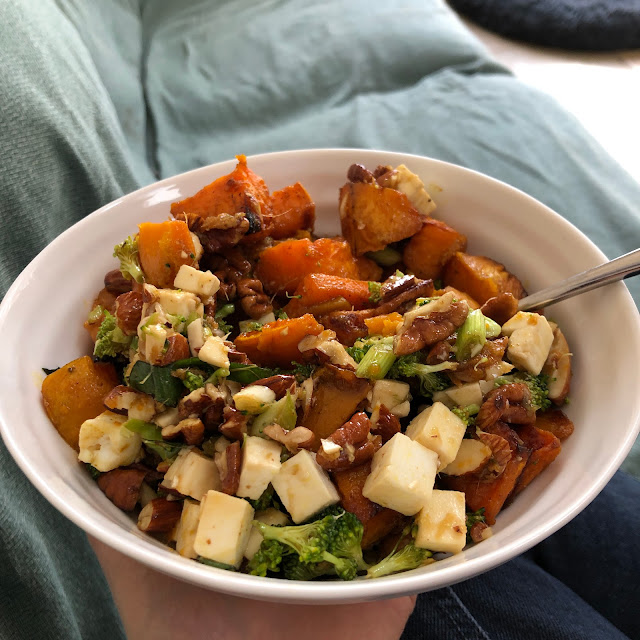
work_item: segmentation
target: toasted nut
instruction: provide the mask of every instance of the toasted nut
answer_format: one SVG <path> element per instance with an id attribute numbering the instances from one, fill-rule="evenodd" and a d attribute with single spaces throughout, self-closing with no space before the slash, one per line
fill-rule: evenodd
<path id="1" fill-rule="evenodd" d="M 241 467 L 242 463 L 242 453 L 239 441 L 236 441 L 226 447 L 224 454 L 226 462 L 226 473 L 220 477 L 222 482 L 221 491 L 229 495 L 235 495 L 239 487 Z"/>
<path id="2" fill-rule="evenodd" d="M 141 486 L 147 474 L 147 470 L 143 469 L 121 467 L 100 475 L 97 481 L 99 487 L 105 494 L 116 506 L 125 511 L 132 511 L 135 507 L 138 500 Z"/>
<path id="3" fill-rule="evenodd" d="M 263 429 L 263 433 L 273 440 L 278 442 L 286 447 L 289 452 L 295 453 L 300 449 L 311 449 L 315 441 L 315 436 L 312 431 L 304 427 L 296 427 L 290 431 L 284 430 L 280 425 L 272 424 L 267 426 Z"/>
<path id="4" fill-rule="evenodd" d="M 469 534 L 473 542 L 477 543 L 482 541 L 486 539 L 492 535 L 491 528 L 484 522 L 476 522 L 470 527 Z"/>
<path id="5" fill-rule="evenodd" d="M 160 366 L 165 366 L 179 360 L 189 358 L 191 354 L 187 338 L 180 334 L 174 334 L 167 337 L 168 346 L 158 361 L 154 363 Z"/>
<path id="6" fill-rule="evenodd" d="M 218 428 L 219 433 L 232 440 L 242 440 L 247 431 L 247 417 L 235 408 L 228 406 L 223 409 L 223 417 L 224 421 Z"/>
<path id="7" fill-rule="evenodd" d="M 120 269 L 114 269 L 106 274 L 104 278 L 104 285 L 107 291 L 116 295 L 131 291 L 133 286 L 133 280 L 125 278 Z"/>
<path id="8" fill-rule="evenodd" d="M 252 382 L 246 386 L 257 385 L 264 386 L 270 388 L 276 395 L 276 399 L 281 399 L 291 387 L 296 384 L 295 376 L 286 374 L 280 374 Z"/>
<path id="9" fill-rule="evenodd" d="M 134 336 L 137 332 L 137 328 L 141 320 L 143 303 L 143 294 L 138 291 L 129 291 L 119 295 L 116 300 L 116 305 L 115 314 L 118 326 L 126 336 Z"/>
<path id="10" fill-rule="evenodd" d="M 384 444 L 402 429 L 398 417 L 391 412 L 383 403 L 378 406 L 378 412 L 377 421 L 371 426 L 371 433 L 382 436 L 381 437 Z"/>
<path id="11" fill-rule="evenodd" d="M 182 436 L 186 445 L 196 445 L 201 444 L 204 438 L 204 423 L 198 418 L 187 418 L 182 420 L 177 425 L 170 425 L 162 429 L 162 437 L 169 440 Z"/>
<path id="12" fill-rule="evenodd" d="M 567 342 L 561 330 L 556 325 L 552 325 L 554 336 L 550 351 L 542 370 L 543 373 L 549 375 L 551 380 L 549 384 L 549 398 L 555 405 L 562 405 L 570 390 L 570 385 L 572 376 L 571 357 L 572 355 Z"/>
<path id="13" fill-rule="evenodd" d="M 327 471 L 337 471 L 359 466 L 371 459 L 376 452 L 381 448 L 382 444 L 381 436 L 377 435 L 371 437 L 364 442 L 356 446 L 349 444 L 345 445 L 344 449 L 337 458 L 328 457 L 321 449 L 316 456 L 316 461 L 321 467 Z"/>
<path id="14" fill-rule="evenodd" d="M 148 503 L 141 511 L 139 515 L 137 525 L 140 530 L 147 532 L 168 532 L 172 530 L 180 518 L 182 510 L 182 502 L 177 500 L 168 500 L 165 498 L 156 498 Z"/>
<path id="15" fill-rule="evenodd" d="M 512 424 L 530 424 L 536 421 L 535 411 L 531 404 L 531 393 L 528 386 L 523 383 L 513 383 L 500 386 L 489 393 L 482 405 L 476 418 L 476 424 L 479 429 L 485 430 L 499 420 Z"/>
<path id="16" fill-rule="evenodd" d="M 498 435 L 477 430 L 477 436 L 480 441 L 491 449 L 492 453 L 491 457 L 483 469 L 482 474 L 484 479 L 494 479 L 502 474 L 513 455 L 508 441 L 504 438 Z"/>
<path id="17" fill-rule="evenodd" d="M 214 401 L 206 391 L 205 387 L 196 389 L 180 400 L 178 404 L 178 410 L 180 418 L 197 417 L 203 414 L 214 402 Z"/>

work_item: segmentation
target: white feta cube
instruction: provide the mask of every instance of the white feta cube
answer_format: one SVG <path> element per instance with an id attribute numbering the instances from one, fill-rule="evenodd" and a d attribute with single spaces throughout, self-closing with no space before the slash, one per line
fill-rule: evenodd
<path id="1" fill-rule="evenodd" d="M 229 369 L 230 363 L 228 355 L 229 348 L 224 342 L 223 338 L 216 336 L 209 336 L 197 353 L 198 358 L 203 361 L 214 366 L 226 369 Z"/>
<path id="2" fill-rule="evenodd" d="M 91 465 L 101 472 L 108 472 L 118 467 L 132 464 L 139 456 L 142 445 L 141 436 L 123 427 L 129 417 L 108 411 L 106 411 L 95 418 L 87 420 L 81 425 L 79 435 L 79 460 Z"/>
<path id="3" fill-rule="evenodd" d="M 174 287 L 197 295 L 206 298 L 214 295 L 219 290 L 220 282 L 218 278 L 210 271 L 201 271 L 183 263 L 180 268 L 174 280 Z"/>
<path id="4" fill-rule="evenodd" d="M 197 554 L 194 548 L 196 533 L 199 521 L 200 507 L 200 503 L 189 499 L 184 499 L 182 513 L 175 532 L 176 550 L 181 556 L 188 558 L 196 558 Z"/>
<path id="5" fill-rule="evenodd" d="M 242 464 L 238 489 L 235 495 L 257 500 L 266 489 L 280 469 L 281 465 L 280 459 L 282 448 L 277 442 L 253 436 L 247 436 L 244 441 L 242 449 Z"/>
<path id="6" fill-rule="evenodd" d="M 219 472 L 214 460 L 194 449 L 184 448 L 180 452 L 175 460 L 166 472 L 162 482 L 162 486 L 186 496 L 192 497 L 196 500 L 201 500 L 203 495 L 210 490 L 218 490 L 221 486 L 221 482 Z"/>
<path id="7" fill-rule="evenodd" d="M 431 495 L 434 485 L 438 462 L 438 455 L 433 451 L 412 440 L 402 433 L 397 433 L 380 449 L 375 453 L 372 462 L 371 472 L 364 485 L 362 492 L 364 496 L 380 505 L 390 508 L 408 516 L 416 514 Z"/>
<path id="8" fill-rule="evenodd" d="M 302 450 L 282 464 L 280 471 L 272 480 L 272 484 L 284 506 L 296 524 L 304 521 L 323 509 L 339 502 L 339 494 L 327 474 L 317 463 L 313 454 L 306 450 Z"/>
<path id="9" fill-rule="evenodd" d="M 428 407 L 415 417 L 407 427 L 406 436 L 438 454 L 439 461 L 438 470 L 442 469 L 455 459 L 457 453 L 466 430 L 466 426 L 459 417 L 454 414 L 443 403 L 437 402 Z"/>
<path id="10" fill-rule="evenodd" d="M 203 321 L 201 318 L 197 318 L 188 324 L 187 329 L 187 337 L 190 349 L 191 355 L 197 357 L 200 350 L 205 342 L 205 338 Z"/>
<path id="11" fill-rule="evenodd" d="M 510 338 L 507 350 L 507 354 L 512 363 L 519 369 L 523 369 L 534 375 L 538 375 L 543 368 L 553 342 L 553 330 L 544 316 L 529 312 L 518 312 L 502 326 L 502 333 Z"/>
<path id="12" fill-rule="evenodd" d="M 199 521 L 193 546 L 197 555 L 224 564 L 239 567 L 251 533 L 254 510 L 248 501 L 216 491 L 210 489 L 203 498 L 200 509 Z"/>
<path id="13" fill-rule="evenodd" d="M 268 405 L 276 401 L 276 397 L 275 392 L 268 387 L 260 385 L 249 385 L 233 395 L 234 404 L 236 409 L 240 411 L 245 411 L 252 414 L 258 414 L 265 410 Z"/>
<path id="14" fill-rule="evenodd" d="M 200 317 L 203 317 L 203 306 L 201 301 L 195 294 L 188 291 L 178 291 L 171 289 L 156 289 L 157 301 L 160 305 L 166 314 L 188 318 L 194 314 Z"/>
<path id="15" fill-rule="evenodd" d="M 261 522 L 268 525 L 277 525 L 284 526 L 290 524 L 286 515 L 274 508 L 269 509 L 256 513 L 254 520 Z M 260 547 L 263 541 L 263 537 L 260 531 L 256 527 L 252 527 L 248 542 L 243 555 L 249 560 L 253 557 Z"/>
<path id="16" fill-rule="evenodd" d="M 455 553 L 461 552 L 466 544 L 466 527 L 465 496 L 463 492 L 453 491 L 434 490 L 430 498 L 425 504 L 415 520 L 418 526 L 415 542 L 415 546 L 436 552 Z"/>
<path id="17" fill-rule="evenodd" d="M 410 408 L 410 384 L 399 381 L 382 379 L 375 381 L 372 390 L 370 404 L 370 410 L 372 411 L 384 404 L 390 412 L 400 418 L 408 415 Z"/>

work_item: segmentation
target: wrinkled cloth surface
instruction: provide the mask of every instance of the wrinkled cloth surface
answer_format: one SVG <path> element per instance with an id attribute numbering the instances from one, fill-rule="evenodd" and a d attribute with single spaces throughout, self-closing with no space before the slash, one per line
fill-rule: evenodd
<path id="1" fill-rule="evenodd" d="M 580 228 L 611 258 L 637 247 L 640 236 L 640 188 L 554 100 L 519 82 L 493 60 L 441 0 L 406 0 L 394 2 L 275 0 L 101 0 L 0 0 L 0 223 L 0 296 L 27 263 L 62 231 L 101 205 L 156 179 L 242 154 L 312 147 L 363 147 L 422 154 L 461 164 L 510 183 L 546 203 Z M 0 444 L 0 638 L 120 638 L 124 634 L 105 581 L 83 533 L 56 512 L 29 484 Z M 625 463 L 628 469 L 640 475 L 640 456 L 637 451 Z M 629 282 L 637 303 L 640 293 L 639 283 Z"/>

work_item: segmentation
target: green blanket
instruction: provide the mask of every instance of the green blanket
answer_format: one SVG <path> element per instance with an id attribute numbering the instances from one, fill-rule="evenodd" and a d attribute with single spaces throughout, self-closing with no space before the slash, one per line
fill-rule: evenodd
<path id="1" fill-rule="evenodd" d="M 522 189 L 556 210 L 587 234 L 610 258 L 638 247 L 640 188 L 594 141 L 575 120 L 548 97 L 517 81 L 493 60 L 441 0 L 409 0 L 374 3 L 361 0 L 186 0 L 180 3 L 170 0 L 1 0 L 0 5 L 0 104 L 2 108 L 0 171 L 0 296 L 37 252 L 70 225 L 106 202 L 153 180 L 237 155 L 307 147 L 351 147 L 378 148 L 427 155 L 477 169 Z M 123 634 L 105 583 L 81 533 L 41 499 L 0 446 L 0 618 L 3 638 L 120 638 Z M 626 461 L 627 468 L 640 475 L 640 450 Z M 640 300 L 640 283 L 631 282 L 635 300 Z"/>

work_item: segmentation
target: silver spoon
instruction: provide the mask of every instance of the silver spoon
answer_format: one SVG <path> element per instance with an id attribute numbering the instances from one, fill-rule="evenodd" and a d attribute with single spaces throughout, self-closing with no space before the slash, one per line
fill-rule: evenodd
<path id="1" fill-rule="evenodd" d="M 640 273 L 640 249 L 636 249 L 622 256 L 598 266 L 585 271 L 519 300 L 518 308 L 521 312 L 548 306 L 574 296 Z"/>

